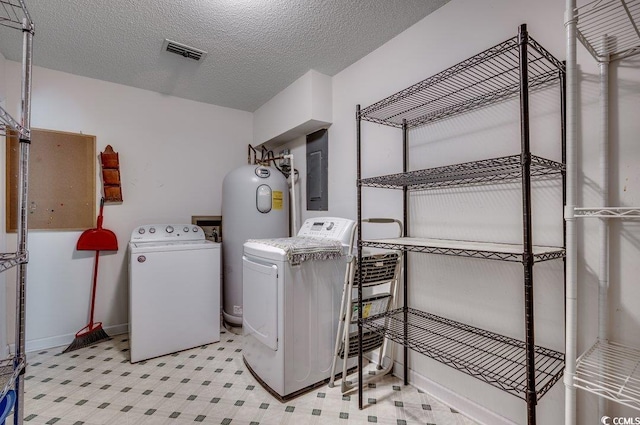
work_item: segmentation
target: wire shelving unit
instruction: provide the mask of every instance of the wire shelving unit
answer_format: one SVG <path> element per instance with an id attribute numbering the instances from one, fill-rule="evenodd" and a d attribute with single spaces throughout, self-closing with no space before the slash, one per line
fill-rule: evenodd
<path id="1" fill-rule="evenodd" d="M 413 238 L 407 237 L 403 238 L 368 240 L 362 241 L 361 246 L 395 250 L 403 250 L 409 252 L 416 252 L 473 258 L 517 262 L 521 263 L 525 260 L 522 245 L 512 244 L 456 240 L 425 238 Z M 563 258 L 565 250 L 559 247 L 533 246 L 531 254 L 534 262 L 538 262 Z"/>
<path id="2" fill-rule="evenodd" d="M 404 332 L 405 323 L 408 328 L 408 347 L 461 371 L 522 399 L 526 399 L 527 387 L 526 366 L 526 348 L 524 342 L 425 312 L 410 308 L 406 309 L 408 320 L 404 320 L 405 309 L 401 308 L 369 318 L 365 324 L 365 328 L 386 336 L 398 343 L 403 343 L 405 337 Z M 536 392 L 540 398 L 561 378 L 564 365 L 564 354 L 547 348 L 535 346 Z"/>
<path id="3" fill-rule="evenodd" d="M 533 310 L 533 265 L 539 262 L 565 258 L 565 246 L 549 247 L 534 246 L 532 242 L 531 181 L 542 179 L 561 179 L 564 188 L 565 161 L 564 144 L 564 65 L 527 34 L 526 25 L 521 25 L 517 36 L 505 41 L 439 73 L 365 108 L 356 108 L 357 136 L 358 222 L 362 220 L 362 187 L 368 187 L 403 190 L 403 238 L 376 240 L 365 240 L 358 228 L 358 247 L 370 247 L 521 263 L 524 269 L 523 280 L 525 291 L 525 337 L 522 341 L 414 309 L 408 303 L 408 278 L 405 272 L 403 307 L 372 317 L 359 320 L 359 336 L 372 331 L 385 336 L 404 346 L 404 378 L 408 384 L 408 348 L 416 351 L 527 401 L 527 424 L 536 424 L 536 403 L 563 375 L 565 354 L 535 345 Z M 502 244 L 489 242 L 418 238 L 409 236 L 408 219 L 409 192 L 450 187 L 492 185 L 510 182 L 521 182 L 523 211 L 522 244 Z M 408 170 L 409 130 L 513 98 L 519 98 L 521 131 L 520 152 L 514 155 L 420 170 Z M 530 149 L 529 122 L 529 94 L 552 86 L 560 87 L 562 158 L 560 162 L 532 155 Z M 366 178 L 362 178 L 361 161 L 362 142 L 361 128 L 363 120 L 402 129 L 403 173 Z M 358 381 L 362 381 L 362 350 L 360 346 Z M 363 389 L 359 386 L 359 406 L 363 409 Z M 405 271 L 408 263 L 404 255 Z"/>
<path id="4" fill-rule="evenodd" d="M 636 409 L 640 411 L 640 349 L 630 347 L 606 341 L 598 341 L 577 360 L 579 365 L 574 378 L 574 385 L 599 396 Z"/>
<path id="5" fill-rule="evenodd" d="M 14 135 L 19 138 L 18 197 L 17 247 L 14 253 L 0 254 L 0 273 L 16 266 L 16 310 L 15 351 L 12 357 L 0 361 L 0 396 L 4 397 L 8 391 L 15 390 L 16 394 L 13 418 L 16 425 L 23 424 L 24 408 L 24 372 L 26 367 L 25 342 L 26 266 L 28 261 L 27 238 L 27 218 L 29 150 L 31 141 L 30 130 L 32 51 L 32 42 L 34 31 L 34 24 L 23 0 L 0 0 L 0 25 L 21 31 L 23 45 L 21 94 L 22 92 L 20 119 L 15 119 L 4 109 L 0 108 L 0 135 Z"/>
<path id="6" fill-rule="evenodd" d="M 614 219 L 640 219 L 640 207 L 628 207 L 608 206 L 608 149 L 609 113 L 608 100 L 610 83 L 608 69 L 611 62 L 622 60 L 640 54 L 640 0 L 597 0 L 571 10 L 568 17 L 575 23 L 575 36 L 599 64 L 600 76 L 601 123 L 602 127 L 601 142 L 601 200 L 603 207 L 573 207 L 573 218 L 600 218 L 600 247 L 601 255 L 599 275 L 600 284 L 599 297 L 599 333 L 596 343 L 577 359 L 575 366 L 567 364 L 566 374 L 573 378 L 572 386 L 600 396 L 599 416 L 604 416 L 606 408 L 603 398 L 640 410 L 640 348 L 629 347 L 609 341 L 607 333 L 608 309 L 607 295 L 609 283 L 609 220 Z M 567 404 L 566 424 L 575 423 L 575 394 Z M 566 339 L 575 342 L 577 331 L 576 326 L 567 326 Z M 572 352 L 576 348 L 573 342 Z"/>
<path id="7" fill-rule="evenodd" d="M 517 36 L 495 46 L 441 72 L 361 110 L 360 119 L 403 129 L 404 121 L 408 129 L 417 127 L 514 97 L 519 95 L 521 88 L 519 58 L 519 41 Z M 529 91 L 544 88 L 557 82 L 558 70 L 563 68 L 563 64 L 530 37 L 527 44 L 528 66 L 528 83 Z"/>
<path id="8" fill-rule="evenodd" d="M 584 46 L 597 62 L 620 60 L 640 53 L 640 31 L 638 25 L 640 21 L 640 0 L 596 0 L 576 9 L 577 18 L 577 37 Z"/>
<path id="9" fill-rule="evenodd" d="M 521 181 L 522 177 L 521 155 L 513 155 L 508 157 L 495 158 L 452 165 L 370 178 L 360 180 L 363 187 L 394 188 L 398 189 L 406 187 L 409 191 L 461 186 L 482 185 L 496 183 L 505 183 Z M 564 170 L 563 164 L 540 157 L 531 154 L 531 177 L 538 178 L 557 178 Z"/>
<path id="10" fill-rule="evenodd" d="M 574 208 L 575 217 L 592 218 L 611 218 L 632 219 L 636 219 L 640 218 L 640 208 L 632 207 L 593 207 L 589 208 L 581 207 Z"/>
<path id="11" fill-rule="evenodd" d="M 0 253 L 0 272 L 3 272 L 13 267 L 26 262 L 27 260 L 27 253 Z"/>

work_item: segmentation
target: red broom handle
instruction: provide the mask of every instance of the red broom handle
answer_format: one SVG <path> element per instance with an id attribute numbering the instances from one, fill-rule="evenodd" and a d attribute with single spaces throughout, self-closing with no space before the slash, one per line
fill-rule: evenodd
<path id="1" fill-rule="evenodd" d="M 97 281 L 98 272 L 99 256 L 100 251 L 96 249 L 94 264 L 93 281 L 91 299 L 90 319 L 89 324 L 89 331 L 93 330 L 94 321 L 95 301 L 96 297 Z M 100 229 L 102 228 L 103 216 L 104 201 L 104 197 L 102 197 L 100 202 L 100 206 L 99 213 L 97 220 L 97 228 Z"/>
<path id="2" fill-rule="evenodd" d="M 91 331 L 93 327 L 94 323 L 94 319 L 95 301 L 96 297 L 97 279 L 98 269 L 99 255 L 100 251 L 96 251 L 95 256 L 94 266 L 93 281 L 91 300 L 90 318 L 89 325 L 89 331 Z"/>

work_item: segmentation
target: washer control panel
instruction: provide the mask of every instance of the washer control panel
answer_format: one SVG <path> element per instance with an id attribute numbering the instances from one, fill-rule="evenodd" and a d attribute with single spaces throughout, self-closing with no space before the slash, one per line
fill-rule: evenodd
<path id="1" fill-rule="evenodd" d="M 348 245 L 350 241 L 351 232 L 355 223 L 353 220 L 337 217 L 319 217 L 305 220 L 305 221 L 299 231 L 297 236 L 307 236 L 339 240 L 344 244 Z"/>
<path id="2" fill-rule="evenodd" d="M 203 229 L 199 226 L 191 224 L 151 224 L 139 226 L 133 230 L 130 241 L 139 242 L 168 241 L 172 240 L 179 241 L 194 241 L 205 240 L 205 235 Z"/>

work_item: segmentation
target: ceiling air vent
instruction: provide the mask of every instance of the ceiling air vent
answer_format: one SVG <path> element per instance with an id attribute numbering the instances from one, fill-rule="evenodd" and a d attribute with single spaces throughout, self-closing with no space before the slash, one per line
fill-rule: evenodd
<path id="1" fill-rule="evenodd" d="M 174 53 L 183 57 L 193 59 L 199 61 L 206 56 L 207 52 L 167 39 L 164 39 L 163 50 L 166 50 L 168 52 Z"/>

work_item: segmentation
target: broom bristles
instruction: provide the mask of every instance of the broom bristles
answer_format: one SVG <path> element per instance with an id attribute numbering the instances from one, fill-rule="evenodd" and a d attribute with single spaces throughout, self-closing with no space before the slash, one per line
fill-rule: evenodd
<path id="1" fill-rule="evenodd" d="M 82 335 L 76 336 L 72 343 L 62 352 L 65 353 L 89 346 L 110 338 L 100 325 L 92 330 Z"/>

